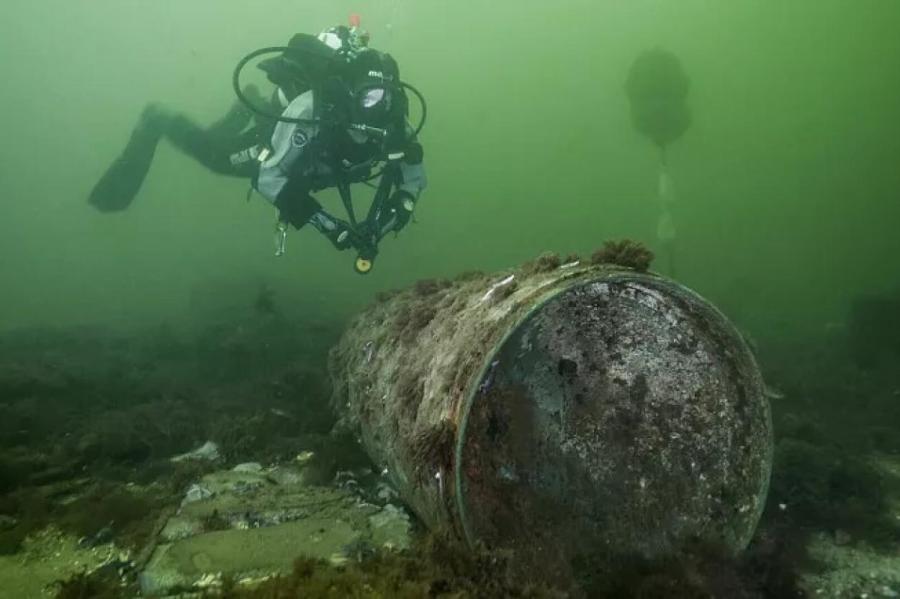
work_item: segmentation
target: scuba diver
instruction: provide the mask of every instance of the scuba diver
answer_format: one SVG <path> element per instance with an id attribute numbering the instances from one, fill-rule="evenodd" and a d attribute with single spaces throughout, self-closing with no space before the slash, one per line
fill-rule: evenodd
<path id="1" fill-rule="evenodd" d="M 215 173 L 250 179 L 248 198 L 255 189 L 279 210 L 276 232 L 276 256 L 284 255 L 288 228 L 315 227 L 339 250 L 353 249 L 358 253 L 354 269 L 363 274 L 370 272 L 382 238 L 405 227 L 411 219 L 418 200 L 426 185 L 422 147 L 417 140 L 426 118 L 426 104 L 420 92 L 400 78 L 397 62 L 388 54 L 368 48 L 369 37 L 354 14 L 350 26 L 335 26 L 318 35 L 294 34 L 287 46 L 263 48 L 247 55 L 236 66 L 232 83 L 239 100 L 223 118 L 206 129 L 182 115 L 153 104 L 145 109 L 124 150 L 104 174 L 90 194 L 89 202 L 102 212 L 125 210 L 137 194 L 149 169 L 158 142 L 162 137 Z M 254 86 L 240 87 L 240 73 L 249 62 L 266 54 L 278 54 L 260 61 L 257 65 L 277 88 L 267 101 Z M 351 184 L 364 183 L 376 190 L 365 220 L 357 220 L 352 203 Z M 348 217 L 345 221 L 327 212 L 312 194 L 327 188 L 337 188 Z M 421 104 L 421 119 L 416 126 L 409 124 L 409 91 Z"/>

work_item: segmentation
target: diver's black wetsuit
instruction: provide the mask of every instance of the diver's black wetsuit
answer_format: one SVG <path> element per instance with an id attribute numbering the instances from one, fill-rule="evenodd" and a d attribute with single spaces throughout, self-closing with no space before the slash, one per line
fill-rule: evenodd
<path id="1" fill-rule="evenodd" d="M 88 201 L 95 207 L 105 213 L 127 209 L 141 187 L 152 162 L 158 142 L 164 137 L 175 146 L 215 173 L 238 177 L 253 178 L 258 167 L 249 161 L 235 165 L 230 158 L 233 154 L 257 143 L 265 136 L 266 128 L 260 122 L 251 126 L 252 114 L 243 105 L 236 103 L 224 117 L 209 127 L 204 128 L 184 115 L 173 113 L 156 104 L 148 106 L 144 111 L 125 148 L 103 175 L 92 191 Z M 269 133 L 274 126 L 273 122 L 268 128 Z"/>
<path id="2" fill-rule="evenodd" d="M 215 173 L 246 178 L 256 177 L 257 166 L 250 160 L 240 162 L 233 160 L 233 156 L 250 147 L 262 143 L 274 127 L 274 123 L 268 124 L 255 122 L 247 108 L 238 103 L 221 119 L 208 128 L 203 128 L 185 116 L 179 114 L 162 118 L 157 126 L 163 136 L 170 140 L 175 146 Z"/>
<path id="3" fill-rule="evenodd" d="M 258 118 L 239 101 L 219 120 L 207 127 L 203 127 L 185 115 L 172 112 L 154 103 L 145 109 L 134 134 L 150 136 L 156 142 L 165 137 L 176 147 L 216 174 L 248 178 L 256 177 L 258 166 L 252 159 L 246 160 L 237 159 L 241 152 L 255 145 L 268 143 L 275 125 L 274 121 Z M 261 106 L 274 105 L 274 102 L 265 102 L 254 88 L 247 88 L 244 93 Z"/>
<path id="4" fill-rule="evenodd" d="M 157 143 L 163 138 L 213 172 L 224 175 L 249 179 L 254 188 L 278 208 L 282 221 L 299 228 L 310 222 L 342 250 L 347 244 L 337 240 L 347 228 L 347 223 L 326 213 L 311 194 L 325 188 L 368 180 L 375 164 L 385 158 L 380 144 L 349 132 L 319 131 L 319 126 L 282 123 L 256 116 L 240 103 L 236 103 L 223 118 L 208 127 L 203 127 L 184 115 L 170 112 L 156 105 L 149 106 L 144 112 L 125 150 L 100 180 L 91 194 L 90 202 L 101 211 L 115 211 L 127 208 L 147 174 Z M 410 151 L 397 161 L 394 179 L 389 184 L 397 190 L 391 198 L 408 198 L 414 203 L 426 184 L 420 146 L 409 131 Z M 402 210 L 388 202 L 384 216 L 378 220 L 376 236 L 405 225 L 412 207 Z M 311 117 L 313 112 L 312 91 L 295 98 L 285 109 L 273 100 L 270 104 L 279 112 L 296 117 Z"/>
<path id="5" fill-rule="evenodd" d="M 253 188 L 279 209 L 279 255 L 283 253 L 287 224 L 299 228 L 311 223 L 339 249 L 356 248 L 358 272 L 368 272 L 380 241 L 387 233 L 399 231 L 409 222 L 420 194 L 427 184 L 422 160 L 423 152 L 415 137 L 424 124 L 427 109 L 420 93 L 400 79 L 398 64 L 390 55 L 368 48 L 368 34 L 357 25 L 350 28 L 338 25 L 317 36 L 295 34 L 286 47 L 264 48 L 253 52 L 239 62 L 232 83 L 241 102 L 210 127 L 202 127 L 185 116 L 152 104 L 145 110 L 124 151 L 104 174 L 90 195 L 90 203 L 103 212 L 127 209 L 148 173 L 158 143 L 162 137 L 215 173 L 249 179 Z M 280 54 L 257 65 L 277 88 L 271 101 L 266 103 L 255 88 L 239 89 L 240 72 L 250 59 L 274 51 Z M 373 181 L 376 169 L 380 176 L 368 215 L 358 222 L 354 213 L 350 184 Z M 348 215 L 346 222 L 326 212 L 312 194 L 331 187 L 337 188 Z M 415 131 L 406 120 L 409 106 L 406 90 L 412 90 L 421 102 L 422 119 Z"/>

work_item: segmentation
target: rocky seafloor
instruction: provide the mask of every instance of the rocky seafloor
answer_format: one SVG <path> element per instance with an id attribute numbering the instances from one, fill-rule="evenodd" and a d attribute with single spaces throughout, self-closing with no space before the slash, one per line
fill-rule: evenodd
<path id="1" fill-rule="evenodd" d="M 0 335 L 0 597 L 126 597 L 149 596 L 256 597 L 558 597 L 565 593 L 515 580 L 505 566 L 508 556 L 461 548 L 444 534 L 424 532 L 351 439 L 333 437 L 325 361 L 340 332 L 340 323 L 299 322 L 259 305 L 245 315 L 188 334 L 164 327 L 121 334 L 99 329 L 27 330 Z M 697 547 L 666 563 L 623 563 L 620 571 L 599 573 L 584 584 L 587 597 L 896 597 L 900 593 L 900 357 L 879 338 L 869 344 L 851 318 L 845 326 L 758 339 L 756 350 L 770 385 L 777 439 L 776 458 L 768 507 L 751 548 L 736 560 Z"/>

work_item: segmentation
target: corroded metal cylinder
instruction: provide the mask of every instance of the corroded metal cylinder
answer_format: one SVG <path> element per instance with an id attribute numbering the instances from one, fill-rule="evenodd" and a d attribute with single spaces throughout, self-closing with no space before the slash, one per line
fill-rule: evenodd
<path id="1" fill-rule="evenodd" d="M 695 293 L 667 278 L 609 265 L 561 264 L 552 260 L 492 276 L 474 275 L 447 282 L 426 282 L 384 298 L 355 318 L 331 356 L 334 402 L 343 424 L 358 435 L 370 455 L 428 527 L 453 529 L 466 540 L 514 551 L 515 562 L 526 570 L 558 580 L 578 575 L 579 564 L 597 564 L 599 559 L 627 556 L 661 558 L 689 543 L 704 543 L 738 551 L 748 544 L 763 509 L 771 465 L 772 437 L 770 414 L 759 369 L 745 342 L 721 313 Z"/>

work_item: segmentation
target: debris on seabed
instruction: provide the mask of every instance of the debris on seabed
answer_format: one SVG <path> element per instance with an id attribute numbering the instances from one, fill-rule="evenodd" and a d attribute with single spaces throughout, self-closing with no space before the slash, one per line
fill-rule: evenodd
<path id="1" fill-rule="evenodd" d="M 304 451 L 295 456 L 295 461 L 300 464 L 305 464 L 311 461 L 315 454 L 311 451 Z"/>
<path id="2" fill-rule="evenodd" d="M 482 303 L 490 299 L 495 292 L 499 289 L 511 283 L 515 280 L 515 275 L 512 274 L 491 286 L 481 299 L 480 302 Z"/>
<path id="3" fill-rule="evenodd" d="M 216 461 L 221 458 L 218 445 L 212 441 L 208 441 L 200 447 L 190 452 L 184 453 L 171 458 L 171 462 L 180 462 L 189 460 L 206 461 Z"/>

